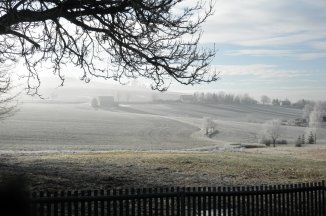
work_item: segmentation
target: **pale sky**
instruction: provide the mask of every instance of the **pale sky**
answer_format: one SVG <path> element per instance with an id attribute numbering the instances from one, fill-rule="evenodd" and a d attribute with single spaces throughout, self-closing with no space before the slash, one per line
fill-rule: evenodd
<path id="1" fill-rule="evenodd" d="M 296 99 L 305 98 L 309 99 L 326 100 L 326 0 L 252 0 L 248 1 L 238 0 L 216 0 L 216 13 L 204 24 L 204 32 L 202 40 L 204 46 L 211 46 L 214 42 L 218 52 L 212 66 L 221 72 L 221 80 L 210 85 L 190 87 L 173 86 L 173 89 L 188 91 L 198 90 L 215 91 L 221 90 L 238 93 L 247 92 L 255 96 L 263 94 L 268 94 L 273 97 Z"/>

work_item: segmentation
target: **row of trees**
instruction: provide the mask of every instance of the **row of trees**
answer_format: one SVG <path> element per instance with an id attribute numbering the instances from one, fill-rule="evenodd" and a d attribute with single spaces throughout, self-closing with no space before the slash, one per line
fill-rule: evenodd
<path id="1" fill-rule="evenodd" d="M 307 105 L 314 106 L 315 102 L 303 99 L 293 103 L 289 100 L 287 99 L 283 100 L 277 99 L 272 99 L 266 95 L 262 95 L 260 99 L 260 101 L 258 101 L 252 97 L 247 94 L 237 95 L 238 94 L 226 93 L 222 91 L 218 92 L 210 92 L 206 93 L 202 92 L 195 92 L 193 96 L 196 103 L 224 103 L 245 104 L 256 104 L 260 103 L 266 105 L 282 106 L 286 106 L 295 108 L 302 109 Z"/>
<path id="2" fill-rule="evenodd" d="M 276 106 L 286 106 L 299 109 L 303 109 L 304 107 L 308 105 L 309 106 L 314 106 L 315 102 L 313 101 L 302 99 L 295 102 L 292 102 L 288 99 L 283 100 L 275 98 L 276 99 L 271 99 L 271 98 L 265 95 L 262 95 L 260 99 L 260 102 L 263 104 L 270 104 Z"/>
<path id="3" fill-rule="evenodd" d="M 221 91 L 222 92 L 215 93 L 211 93 L 195 92 L 194 94 L 194 98 L 195 102 L 200 103 L 225 103 L 244 104 L 256 104 L 259 102 L 247 94 L 239 95 L 237 95 L 229 93 L 225 93 Z"/>

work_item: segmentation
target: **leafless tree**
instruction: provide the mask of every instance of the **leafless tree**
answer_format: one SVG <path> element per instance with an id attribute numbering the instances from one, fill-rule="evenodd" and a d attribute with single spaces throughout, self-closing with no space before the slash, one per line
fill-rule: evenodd
<path id="1" fill-rule="evenodd" d="M 211 0 L 197 2 L 194 6 L 183 7 L 185 0 L 80 0 L 2 0 L 0 4 L 0 61 L 9 60 L 15 61 L 22 56 L 28 72 L 28 89 L 30 94 L 36 94 L 41 82 L 39 75 L 42 65 L 52 69 L 64 83 L 64 75 L 61 70 L 63 66 L 72 64 L 83 70 L 82 80 L 89 82 L 92 77 L 112 78 L 122 83 L 127 82 L 127 78 L 137 78 L 142 77 L 151 81 L 151 88 L 163 91 L 167 89 L 173 80 L 186 85 L 190 85 L 218 80 L 218 74 L 211 71 L 208 66 L 215 55 L 215 49 L 202 49 L 198 46 L 202 31 L 201 26 L 213 12 L 214 4 Z"/>
<path id="2" fill-rule="evenodd" d="M 99 107 L 99 103 L 97 98 L 95 97 L 93 98 L 92 98 L 91 102 L 91 106 L 95 109 L 97 110 Z"/>
<path id="3" fill-rule="evenodd" d="M 263 127 L 264 129 L 263 131 L 265 136 L 270 138 L 272 140 L 273 146 L 274 147 L 276 146 L 276 142 L 277 140 L 281 135 L 283 128 L 281 128 L 281 120 L 277 119 L 273 119 L 266 122 L 265 123 Z"/>
<path id="4" fill-rule="evenodd" d="M 311 112 L 310 111 L 309 120 L 309 129 L 315 136 L 315 143 L 319 134 L 319 130 L 322 124 L 323 119 L 324 118 L 322 117 L 326 115 L 326 111 L 320 102 L 315 104 Z"/>
<path id="5" fill-rule="evenodd" d="M 17 105 L 14 101 L 15 97 L 16 99 L 17 94 L 14 95 L 10 92 L 12 89 L 13 88 L 11 79 L 8 75 L 8 74 L 5 70 L 1 70 L 1 67 L 0 69 L 0 120 L 12 115 L 17 109 L 16 110 Z"/>
<path id="6" fill-rule="evenodd" d="M 314 107 L 313 105 L 309 103 L 310 104 L 306 104 L 303 109 L 302 117 L 308 121 L 310 120 L 310 115 L 314 108 Z"/>
<path id="7" fill-rule="evenodd" d="M 204 122 L 203 127 L 204 127 L 205 135 L 209 135 L 208 136 L 213 133 L 216 132 L 217 125 L 212 119 L 207 117 L 208 118 L 204 118 Z"/>

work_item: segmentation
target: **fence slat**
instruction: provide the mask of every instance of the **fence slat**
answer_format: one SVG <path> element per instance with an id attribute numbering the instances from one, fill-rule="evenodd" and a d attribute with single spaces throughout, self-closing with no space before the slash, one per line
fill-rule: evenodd
<path id="1" fill-rule="evenodd" d="M 293 200 L 290 192 L 285 193 L 287 194 L 281 194 L 281 198 L 282 202 L 281 201 L 282 205 L 281 208 L 281 213 L 286 215 L 293 215 Z M 281 188 L 282 190 L 285 189 L 289 190 L 290 188 L 290 186 L 288 185 L 282 185 Z M 285 207 L 284 207 L 287 203 L 288 205 L 288 206 L 285 210 Z"/>
<path id="2" fill-rule="evenodd" d="M 162 196 L 160 199 L 160 216 L 163 216 L 164 214 L 164 199 Z M 164 194 L 164 192 L 163 188 L 160 188 L 160 194 Z"/>
<path id="3" fill-rule="evenodd" d="M 193 207 L 192 211 L 193 209 L 192 213 L 193 211 L 193 216 L 197 215 L 197 211 L 198 207 L 196 198 L 198 197 L 194 196 L 193 195 L 192 200 L 193 204 L 192 209 Z M 196 188 L 194 186 L 192 189 L 193 192 L 196 192 Z"/>
<path id="4" fill-rule="evenodd" d="M 107 203 L 107 216 L 111 216 L 112 214 L 112 209 L 111 206 L 112 208 L 111 201 L 112 200 L 108 200 Z M 111 190 L 107 190 L 107 195 L 111 195 L 112 193 L 112 191 Z"/>
<path id="5" fill-rule="evenodd" d="M 237 196 L 236 195 L 232 197 L 232 215 L 235 216 L 236 216 L 236 206 Z M 235 192 L 236 190 L 236 188 L 234 187 L 232 187 L 232 191 Z"/>
<path id="6" fill-rule="evenodd" d="M 154 215 L 157 216 L 159 215 L 158 208 L 158 197 L 157 197 L 155 198 L 154 199 L 154 213 L 155 211 Z M 156 187 L 153 192 L 154 194 L 158 194 L 158 190 Z"/>
<path id="7" fill-rule="evenodd" d="M 314 195 L 315 211 L 316 209 L 315 214 L 318 215 L 318 208 L 319 210 L 318 201 L 318 191 L 314 191 L 314 193 L 315 197 Z M 317 186 L 317 183 L 313 183 L 313 186 Z"/>
<path id="8" fill-rule="evenodd" d="M 131 201 L 131 215 L 136 215 L 135 201 L 133 198 Z M 135 194 L 135 190 L 133 187 L 131 190 L 131 195 L 134 195 Z"/>
<path id="9" fill-rule="evenodd" d="M 68 201 L 67 204 L 68 209 L 67 210 L 68 216 L 72 216 L 72 206 L 71 201 Z M 71 197 L 72 193 L 73 192 L 69 191 L 68 190 L 67 197 Z"/>
<path id="10" fill-rule="evenodd" d="M 322 196 L 323 202 L 322 200 L 323 208 L 323 214 L 321 215 L 326 215 L 326 185 L 325 181 L 322 181 L 322 188 L 323 186 Z"/>
<path id="11" fill-rule="evenodd" d="M 119 208 L 119 216 L 123 216 L 124 208 L 124 204 L 123 206 L 124 200 L 120 199 L 118 203 L 118 208 L 119 206 L 118 210 Z M 121 196 L 124 194 L 122 189 L 119 189 L 118 193 L 120 197 Z"/>
<path id="12" fill-rule="evenodd" d="M 59 212 L 58 211 L 58 203 L 54 203 L 53 208 L 53 216 L 58 216 Z M 54 198 L 58 197 L 58 192 L 54 192 L 53 195 Z"/>
<path id="13" fill-rule="evenodd" d="M 255 196 L 255 215 L 260 215 L 260 207 L 259 203 L 260 201 L 258 192 Z M 255 189 L 255 191 L 259 191 L 259 186 L 256 186 Z"/>
<path id="14" fill-rule="evenodd" d="M 223 202 L 222 200 L 223 203 L 222 204 L 223 208 L 222 206 L 223 213 L 223 216 L 226 215 L 226 196 L 223 196 L 222 198 Z M 224 188 L 223 186 L 222 191 L 225 192 L 226 190 L 225 186 Z"/>
<path id="15" fill-rule="evenodd" d="M 190 210 L 192 210 L 191 207 L 192 206 L 191 203 L 191 197 L 190 196 L 186 196 L 187 204 L 187 214 L 185 215 L 190 216 L 191 216 L 192 211 Z M 192 190 L 191 189 L 190 187 L 187 187 L 186 190 L 188 193 Z"/>
<path id="16" fill-rule="evenodd" d="M 104 200 L 101 200 L 100 205 L 100 215 L 103 216 L 105 215 L 105 211 L 104 213 L 105 207 Z M 100 196 L 104 196 L 105 194 L 104 195 L 104 190 L 100 190 Z"/>
<path id="17" fill-rule="evenodd" d="M 166 216 L 169 216 L 170 214 L 170 206 L 171 202 L 170 201 L 170 197 L 166 197 L 165 200 L 165 212 Z M 165 193 L 169 193 L 170 191 L 169 187 L 168 189 L 167 187 L 165 190 Z"/>
<path id="18" fill-rule="evenodd" d="M 61 216 L 65 216 L 65 202 L 63 200 L 60 202 L 60 206 L 61 210 L 60 208 L 60 214 Z M 61 191 L 60 196 L 62 198 L 66 197 L 65 196 L 65 192 L 63 191 Z"/>
<path id="19" fill-rule="evenodd" d="M 92 203 L 90 200 L 86 202 L 87 206 L 86 204 L 87 210 L 87 216 L 91 216 L 92 214 Z M 87 197 L 91 197 L 92 196 L 92 192 L 89 190 L 86 192 L 87 196 Z"/>

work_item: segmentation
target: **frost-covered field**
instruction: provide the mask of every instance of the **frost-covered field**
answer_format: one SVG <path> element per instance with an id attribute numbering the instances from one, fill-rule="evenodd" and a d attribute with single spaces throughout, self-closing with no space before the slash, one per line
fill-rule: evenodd
<path id="1" fill-rule="evenodd" d="M 21 111 L 11 118 L 1 122 L 0 139 L 0 151 L 21 150 L 33 151 L 60 150 L 112 150 L 121 149 L 125 150 L 130 149 L 135 150 L 182 149 L 186 147 L 197 147 L 198 144 L 191 138 L 191 134 L 197 130 L 196 127 L 170 119 L 162 118 L 158 116 L 146 115 L 114 111 L 104 111 L 89 109 L 87 105 L 65 104 L 61 105 L 55 104 L 25 104 L 21 107 Z"/>
<path id="2" fill-rule="evenodd" d="M 275 118 L 286 119 L 294 119 L 301 116 L 301 110 L 259 105 L 252 106 L 214 105 L 202 105 L 175 103 L 169 104 L 131 104 L 106 111 L 91 109 L 88 104 L 57 104 L 35 103 L 26 103 L 21 106 L 21 110 L 14 116 L 0 123 L 0 148 L 0 152 L 21 151 L 94 151 L 117 150 L 184 150 L 214 147 L 221 148 L 228 147 L 232 144 L 243 143 L 256 143 L 262 129 L 262 123 L 267 120 Z M 201 130 L 204 117 L 212 117 L 218 124 L 219 133 L 211 139 L 204 136 Z M 304 133 L 305 128 L 297 127 L 284 127 L 282 138 L 287 139 L 292 142 L 301 134 Z M 326 142 L 326 129 L 322 131 L 323 136 L 319 137 L 319 142 Z"/>
<path id="3" fill-rule="evenodd" d="M 217 130 L 220 132 L 211 139 L 215 140 L 218 144 L 254 143 L 257 143 L 263 131 L 263 123 L 272 119 L 291 120 L 302 117 L 302 111 L 298 109 L 295 109 L 265 105 L 231 105 L 225 104 L 209 105 L 175 103 L 173 104 L 141 104 L 131 106 L 135 109 L 154 114 L 168 116 L 175 119 L 190 123 L 199 127 L 201 127 L 203 121 L 203 117 L 208 117 L 214 120 L 218 125 Z M 310 130 L 304 127 L 282 126 L 282 131 L 280 139 L 286 139 L 293 145 L 298 136 L 308 132 Z M 319 134 L 318 139 L 319 143 L 326 144 L 326 129 L 324 128 L 319 130 Z"/>

